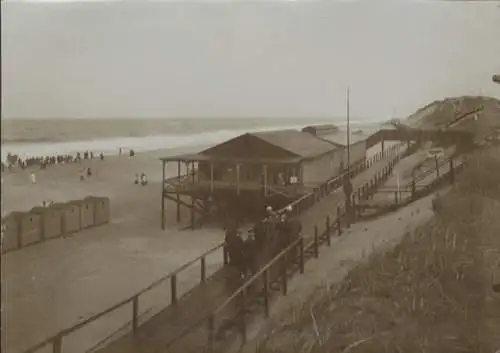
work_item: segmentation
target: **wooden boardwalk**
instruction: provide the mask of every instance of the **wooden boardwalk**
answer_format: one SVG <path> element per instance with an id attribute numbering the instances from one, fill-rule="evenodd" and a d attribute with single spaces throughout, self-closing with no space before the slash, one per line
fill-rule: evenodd
<path id="1" fill-rule="evenodd" d="M 198 286 L 188 295 L 181 298 L 176 304 L 166 308 L 145 323 L 139 326 L 136 332 L 129 333 L 96 352 L 102 353 L 140 353 L 173 352 L 177 353 L 186 352 L 203 352 L 206 346 L 208 337 L 207 317 L 243 284 L 232 270 L 226 266 L 213 275 L 208 282 Z M 326 217 L 330 216 L 332 220 L 336 218 L 337 206 L 343 206 L 345 202 L 345 197 L 341 187 L 325 196 L 311 207 L 300 215 L 303 231 L 303 238 L 307 242 L 314 237 L 315 225 L 321 233 L 326 229 Z M 355 191 L 373 179 L 376 174 L 380 174 L 389 164 L 389 159 L 384 159 L 375 163 L 368 169 L 360 173 L 352 179 L 353 189 Z"/>
<path id="2" fill-rule="evenodd" d="M 242 283 L 235 275 L 230 268 L 226 266 L 215 273 L 207 283 L 198 285 L 188 295 L 181 297 L 177 303 L 169 306 L 157 314 L 140 326 L 135 334 L 131 332 L 95 352 L 104 353 L 161 352 L 168 351 L 167 347 L 181 338 L 190 327 L 195 327 L 200 320 L 208 316 L 210 312 L 214 310 L 226 300 Z M 200 343 L 202 346 L 206 344 L 206 337 Z"/>

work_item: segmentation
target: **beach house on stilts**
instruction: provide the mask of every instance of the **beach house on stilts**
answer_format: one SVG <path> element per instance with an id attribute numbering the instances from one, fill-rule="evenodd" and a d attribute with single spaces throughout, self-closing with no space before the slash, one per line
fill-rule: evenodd
<path id="1" fill-rule="evenodd" d="M 257 132 L 244 134 L 195 154 L 188 154 L 162 158 L 163 174 L 161 225 L 164 230 L 166 219 L 166 199 L 176 202 L 177 214 L 177 222 L 180 222 L 180 211 L 181 205 L 190 209 L 190 222 L 193 229 L 199 221 L 219 216 L 223 220 L 230 218 L 252 221 L 263 218 L 266 206 L 270 205 L 275 209 L 282 207 L 321 184 L 339 174 L 343 151 L 335 145 L 306 132 L 295 130 L 281 130 L 277 131 Z M 176 176 L 168 176 L 166 172 L 168 163 L 176 165 Z"/>

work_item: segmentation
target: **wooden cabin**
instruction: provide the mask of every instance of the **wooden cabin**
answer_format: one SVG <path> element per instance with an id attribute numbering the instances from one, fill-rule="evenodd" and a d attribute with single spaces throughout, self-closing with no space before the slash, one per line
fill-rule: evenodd
<path id="1" fill-rule="evenodd" d="M 40 214 L 29 212 L 16 212 L 17 217 L 18 217 L 20 233 L 20 248 L 43 240 L 42 235 L 43 230 L 42 227 L 42 217 Z"/>
<path id="2" fill-rule="evenodd" d="M 20 220 L 18 216 L 18 212 L 11 212 L 2 218 L 2 233 L 3 237 L 2 242 L 2 253 L 20 248 L 21 244 L 20 231 Z"/>
<path id="3" fill-rule="evenodd" d="M 65 235 L 80 231 L 81 229 L 81 200 L 74 200 L 63 204 L 64 214 L 64 218 L 63 222 L 64 228 L 64 233 Z"/>
<path id="4" fill-rule="evenodd" d="M 48 207 L 34 207 L 30 212 L 41 216 L 42 230 L 42 239 L 47 239 L 59 237 L 63 235 L 64 230 L 63 226 L 64 220 L 64 208 L 59 204 L 54 204 Z"/>
<path id="5" fill-rule="evenodd" d="M 81 219 L 80 217 L 81 225 L 81 229 L 86 229 L 94 226 L 94 212 L 95 214 L 94 206 L 94 202 L 91 198 L 86 198 L 82 200 L 78 200 L 79 205 L 80 203 L 80 207 Z"/>
<path id="6" fill-rule="evenodd" d="M 290 200 L 301 196 L 338 174 L 342 157 L 342 150 L 333 144 L 306 132 L 295 130 L 273 131 L 249 133 L 244 134 L 195 154 L 175 156 L 162 159 L 165 177 L 165 165 L 170 162 L 178 162 L 178 176 L 168 179 L 164 178 L 164 198 L 168 198 L 186 206 L 179 198 L 180 193 L 205 202 L 209 199 L 229 203 L 226 209 L 231 212 L 236 208 L 253 206 L 257 209 L 263 209 L 263 203 L 270 203 L 269 198 L 274 196 L 276 200 L 275 206 L 286 205 Z M 183 162 L 188 168 L 189 172 L 181 176 L 181 166 Z M 170 194 L 177 194 L 177 199 L 173 198 Z M 194 209 L 195 201 L 191 201 Z M 162 208 L 166 207 L 162 202 Z"/>
<path id="7" fill-rule="evenodd" d="M 94 213 L 93 218 L 94 226 L 102 225 L 110 222 L 110 199 L 106 197 L 89 196 L 84 200 L 91 202 L 93 205 L 93 209 Z"/>

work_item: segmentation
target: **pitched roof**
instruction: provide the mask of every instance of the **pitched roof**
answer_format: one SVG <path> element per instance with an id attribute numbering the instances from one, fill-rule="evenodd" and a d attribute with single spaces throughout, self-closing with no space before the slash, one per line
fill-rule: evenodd
<path id="1" fill-rule="evenodd" d="M 275 131 L 255 132 L 249 134 L 266 142 L 304 158 L 315 157 L 336 149 L 337 147 L 326 141 L 316 137 L 309 133 L 296 130 L 279 130 Z"/>

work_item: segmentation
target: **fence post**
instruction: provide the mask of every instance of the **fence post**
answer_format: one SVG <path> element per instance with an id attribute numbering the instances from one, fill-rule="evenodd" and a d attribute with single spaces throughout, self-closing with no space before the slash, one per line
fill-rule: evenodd
<path id="1" fill-rule="evenodd" d="M 177 303 L 177 276 L 175 273 L 171 278 L 171 304 L 176 305 Z"/>
<path id="2" fill-rule="evenodd" d="M 345 211 L 346 227 L 349 228 L 350 226 L 350 207 L 348 197 L 346 197 L 345 204 Z"/>
<path id="3" fill-rule="evenodd" d="M 314 257 L 317 258 L 319 257 L 319 252 L 318 235 L 318 229 L 317 225 L 315 225 L 314 230 Z"/>
<path id="4" fill-rule="evenodd" d="M 356 217 L 356 205 L 355 194 L 353 194 L 352 197 L 352 207 L 351 211 L 352 217 L 353 222 L 355 222 L 357 218 Z"/>
<path id="5" fill-rule="evenodd" d="M 242 339 L 243 343 L 246 343 L 247 339 L 246 324 L 246 289 L 243 289 L 240 294 L 240 333 L 241 331 Z"/>
<path id="6" fill-rule="evenodd" d="M 303 274 L 304 272 L 304 240 L 302 236 L 300 239 L 300 246 L 299 250 L 300 254 L 299 256 L 301 257 L 299 259 L 300 263 L 300 273 Z"/>
<path id="7" fill-rule="evenodd" d="M 449 161 L 450 177 L 450 183 L 453 185 L 455 177 L 454 179 L 455 174 L 454 167 L 453 159 L 451 157 Z"/>
<path id="8" fill-rule="evenodd" d="M 201 270 L 201 283 L 205 283 L 206 281 L 206 261 L 205 256 L 202 256 L 200 260 Z"/>
<path id="9" fill-rule="evenodd" d="M 330 218 L 329 214 L 326 218 L 326 229 L 327 245 L 330 246 L 331 244 L 330 224 Z"/>
<path id="10" fill-rule="evenodd" d="M 212 353 L 213 353 L 215 337 L 215 315 L 212 313 L 209 318 L 208 321 L 208 335 L 209 333 L 208 340 L 208 344 L 209 352 Z"/>
<path id="11" fill-rule="evenodd" d="M 341 215 L 340 206 L 337 206 L 337 224 L 338 236 L 341 236 L 341 231 L 342 233 L 341 226 Z"/>
<path id="12" fill-rule="evenodd" d="M 263 281 L 264 301 L 264 305 L 265 317 L 268 318 L 269 316 L 269 285 L 268 270 L 266 269 L 263 274 Z"/>
<path id="13" fill-rule="evenodd" d="M 281 270 L 282 274 L 281 278 L 282 282 L 282 289 L 283 295 L 287 295 L 287 253 L 285 253 L 281 260 Z"/>
<path id="14" fill-rule="evenodd" d="M 53 353 L 62 353 L 62 336 L 57 336 L 53 342 L 52 345 L 52 349 Z"/>
<path id="15" fill-rule="evenodd" d="M 396 192 L 398 191 L 394 192 L 395 201 L 395 205 L 398 205 L 398 192 Z"/>
<path id="16" fill-rule="evenodd" d="M 138 296 L 134 296 L 132 303 L 132 330 L 134 334 L 137 332 L 138 324 Z"/>
<path id="17" fill-rule="evenodd" d="M 228 254 L 227 246 L 225 244 L 223 247 L 223 263 L 224 265 L 228 265 L 229 261 Z"/>

